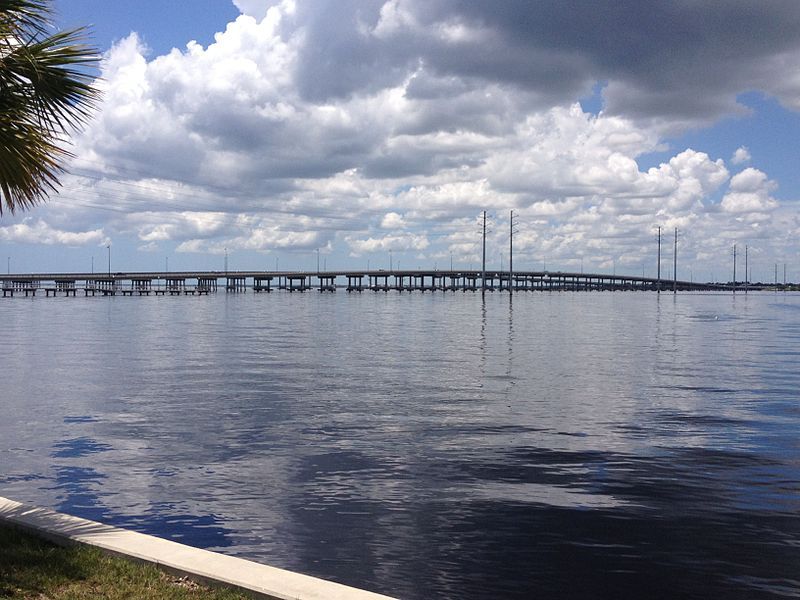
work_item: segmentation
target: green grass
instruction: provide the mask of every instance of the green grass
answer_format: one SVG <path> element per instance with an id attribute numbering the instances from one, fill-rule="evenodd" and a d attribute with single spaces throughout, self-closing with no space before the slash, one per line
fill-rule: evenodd
<path id="1" fill-rule="evenodd" d="M 249 597 L 233 590 L 203 587 L 187 580 L 166 574 L 154 567 L 106 555 L 97 549 L 85 546 L 59 547 L 32 535 L 4 526 L 0 526 L 0 598 L 41 600 L 130 599 L 181 600 L 186 599 L 207 600 L 242 600 Z"/>

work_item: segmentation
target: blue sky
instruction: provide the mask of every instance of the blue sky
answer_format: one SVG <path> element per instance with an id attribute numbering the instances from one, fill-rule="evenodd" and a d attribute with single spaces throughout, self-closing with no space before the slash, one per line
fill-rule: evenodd
<path id="1" fill-rule="evenodd" d="M 771 278 L 775 263 L 787 263 L 788 278 L 800 280 L 798 140 L 800 131 L 800 4 L 778 1 L 766 5 L 661 3 L 645 10 L 639 2 L 560 3 L 550 2 L 461 3 L 454 0 L 331 0 L 141 1 L 57 0 L 57 27 L 91 25 L 94 42 L 104 54 L 102 73 L 103 103 L 91 125 L 72 137 L 73 161 L 57 195 L 29 212 L 0 217 L 0 252 L 17 272 L 87 270 L 106 261 L 109 243 L 115 270 L 188 269 L 221 268 L 227 252 L 231 268 L 316 268 L 317 248 L 330 270 L 388 264 L 390 251 L 400 266 L 476 265 L 480 257 L 477 220 L 482 210 L 490 212 L 489 264 L 497 266 L 505 259 L 509 210 L 520 217 L 514 264 L 519 268 L 578 269 L 652 274 L 656 268 L 655 228 L 680 231 L 679 277 L 725 279 L 733 244 L 750 246 L 754 280 Z M 670 247 L 661 270 L 672 268 Z"/>
<path id="2" fill-rule="evenodd" d="M 90 26 L 94 44 L 103 51 L 109 50 L 114 43 L 126 37 L 132 32 L 138 32 L 146 45 L 157 55 L 169 52 L 173 47 L 184 48 L 187 42 L 193 39 L 204 45 L 213 42 L 215 34 L 223 28 L 225 24 L 239 15 L 238 9 L 230 2 L 223 0 L 139 0 L 132 2 L 113 0 L 58 0 L 53 4 L 58 26 L 64 28 Z"/>
<path id="3" fill-rule="evenodd" d="M 797 200 L 800 187 L 800 171 L 796 167 L 794 150 L 800 139 L 800 115 L 781 106 L 775 99 L 756 92 L 739 95 L 739 102 L 750 110 L 749 114 L 725 117 L 711 126 L 694 129 L 674 138 L 665 138 L 670 149 L 660 152 L 655 152 L 641 158 L 639 163 L 643 168 L 656 165 L 670 156 L 670 152 L 677 148 L 691 147 L 701 149 L 713 156 L 728 158 L 741 146 L 747 147 L 753 158 L 750 164 L 768 171 L 771 177 L 781 184 L 773 194 L 777 198 L 788 201 Z"/>

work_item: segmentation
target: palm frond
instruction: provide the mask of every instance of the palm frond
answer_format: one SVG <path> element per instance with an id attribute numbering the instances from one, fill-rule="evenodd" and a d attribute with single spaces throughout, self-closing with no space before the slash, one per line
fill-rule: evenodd
<path id="1" fill-rule="evenodd" d="M 52 15 L 52 10 L 49 0 L 0 0 L 0 29 L 4 34 L 19 35 L 24 33 L 38 35 L 45 35 Z"/>
<path id="2" fill-rule="evenodd" d="M 80 28 L 48 35 L 48 20 L 51 13 L 49 0 L 0 0 L 0 216 L 4 205 L 12 214 L 18 209 L 25 210 L 46 199 L 49 193 L 57 189 L 59 175 L 63 173 L 64 160 L 71 155 L 62 145 L 67 134 L 82 127 L 92 114 L 100 97 L 89 70 L 99 62 L 99 53 L 84 42 L 87 32 Z"/>

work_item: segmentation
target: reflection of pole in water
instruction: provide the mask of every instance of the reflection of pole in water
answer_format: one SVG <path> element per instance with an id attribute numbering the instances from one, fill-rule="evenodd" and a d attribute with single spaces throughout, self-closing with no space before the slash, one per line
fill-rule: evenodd
<path id="1" fill-rule="evenodd" d="M 479 344 L 482 366 L 485 370 L 486 356 L 486 342 L 487 344 L 486 335 L 486 330 L 487 326 L 486 319 L 486 299 L 485 294 L 481 293 L 481 313 L 480 336 Z"/>
<path id="2" fill-rule="evenodd" d="M 513 398 L 512 391 L 515 382 L 514 379 L 514 367 L 513 363 L 514 351 L 514 346 L 513 342 L 514 338 L 513 333 L 513 294 L 510 293 L 508 298 L 509 302 L 508 307 L 508 356 L 506 373 L 507 379 L 507 387 L 506 391 L 508 395 L 507 400 L 509 400 L 509 408 L 511 398 Z"/>
<path id="3" fill-rule="evenodd" d="M 512 295 L 509 296 L 508 315 L 508 339 L 509 361 L 509 371 L 511 367 L 511 362 L 510 358 L 512 354 L 513 350 L 512 344 L 513 340 L 513 300 Z"/>

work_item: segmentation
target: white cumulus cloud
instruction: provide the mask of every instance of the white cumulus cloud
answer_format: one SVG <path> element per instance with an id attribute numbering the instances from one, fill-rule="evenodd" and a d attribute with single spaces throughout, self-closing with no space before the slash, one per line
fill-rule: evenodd
<path id="1" fill-rule="evenodd" d="M 731 159 L 732 164 L 737 165 L 749 162 L 751 159 L 751 155 L 748 148 L 745 146 L 740 146 L 734 153 Z"/>
<path id="2" fill-rule="evenodd" d="M 596 265 L 652 262 L 653 226 L 678 227 L 685 232 L 684 251 L 708 258 L 735 239 L 757 234 L 765 239 L 791 222 L 791 207 L 775 198 L 775 186 L 764 172 L 749 167 L 732 176 L 722 159 L 699 148 L 675 148 L 657 164 L 642 165 L 652 153 L 665 151 L 664 134 L 743 110 L 736 100 L 740 90 L 763 89 L 791 105 L 794 82 L 777 83 L 778 56 L 793 56 L 793 41 L 784 40 L 781 52 L 750 53 L 716 39 L 707 41 L 703 56 L 731 77 L 710 80 L 697 70 L 695 40 L 654 37 L 643 47 L 634 38 L 617 36 L 636 24 L 621 20 L 604 21 L 588 32 L 580 20 L 563 18 L 565 8 L 533 3 L 510 4 L 501 11 L 487 3 L 460 3 L 449 0 L 326 1 L 234 0 L 242 15 L 225 25 L 206 48 L 194 42 L 161 56 L 150 56 L 136 33 L 120 41 L 105 55 L 101 84 L 106 92 L 99 115 L 75 143 L 76 161 L 61 193 L 39 212 L 40 221 L 13 223 L 0 228 L 0 239 L 64 243 L 96 243 L 105 235 L 130 238 L 142 251 L 217 255 L 226 251 L 302 254 L 322 247 L 335 258 L 391 251 L 430 256 L 475 256 L 476 218 L 484 209 L 490 213 L 490 254 L 497 259 L 507 244 L 508 211 L 518 214 L 520 264 L 540 265 L 543 258 L 573 266 L 581 258 Z M 692 23 L 712 9 L 692 4 L 655 6 L 674 23 Z M 800 17 L 795 9 L 762 8 L 757 14 L 765 29 Z M 577 102 L 602 80 L 603 110 L 590 114 Z M 730 158 L 731 165 L 745 165 L 751 157 L 743 145 Z M 730 7 L 717 7 L 714 23 L 732 19 Z M 598 38 L 620 51 L 612 55 L 591 45 Z M 725 52 L 735 52 L 742 68 L 732 71 Z M 601 2 L 603 9 L 617 15 L 617 3 Z M 780 237 L 776 253 L 794 243 Z"/>

